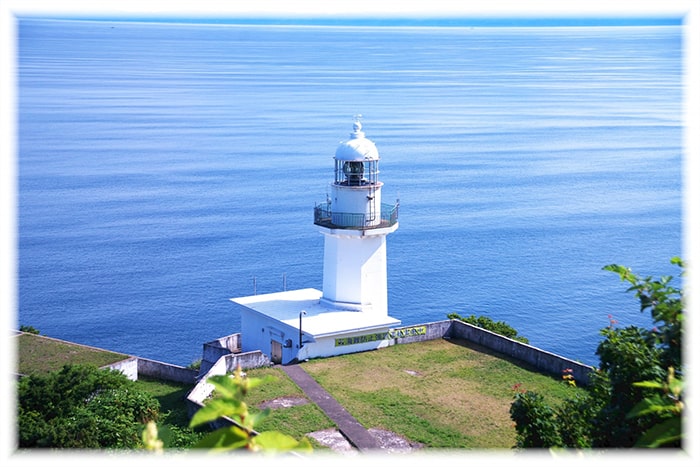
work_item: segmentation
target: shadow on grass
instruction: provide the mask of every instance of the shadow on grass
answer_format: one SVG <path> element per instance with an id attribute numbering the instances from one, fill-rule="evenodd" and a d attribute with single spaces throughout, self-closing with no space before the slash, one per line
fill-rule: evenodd
<path id="1" fill-rule="evenodd" d="M 449 343 L 485 354 L 507 362 L 524 370 L 545 376 L 557 381 L 561 381 L 561 374 L 556 374 L 544 371 L 528 363 L 516 358 L 481 345 L 465 339 L 457 338 L 444 338 L 443 340 Z"/>

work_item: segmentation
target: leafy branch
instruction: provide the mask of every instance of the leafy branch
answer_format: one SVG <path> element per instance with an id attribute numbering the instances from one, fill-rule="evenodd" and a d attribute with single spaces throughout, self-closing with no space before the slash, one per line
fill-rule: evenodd
<path id="1" fill-rule="evenodd" d="M 248 378 L 239 366 L 233 374 L 212 376 L 206 380 L 215 387 L 213 394 L 193 416 L 189 425 L 191 429 L 223 418 L 229 419 L 232 423 L 209 433 L 193 446 L 197 448 L 207 449 L 214 453 L 241 450 L 271 454 L 287 452 L 312 452 L 313 449 L 308 439 L 304 437 L 299 441 L 288 435 L 276 431 L 256 432 L 255 427 L 270 414 L 270 408 L 258 413 L 251 413 L 244 399 L 249 391 L 263 384 L 268 384 L 276 379 L 272 376 L 261 378 Z M 162 453 L 163 444 L 159 441 L 156 424 L 148 424 L 142 435 L 146 449 L 158 453 Z"/>
<path id="2" fill-rule="evenodd" d="M 626 417 L 630 419 L 652 414 L 658 416 L 663 421 L 646 430 L 636 444 L 636 447 L 643 447 L 654 448 L 679 442 L 682 437 L 682 429 L 681 422 L 684 405 L 682 399 L 683 381 L 675 376 L 674 368 L 670 367 L 668 371 L 667 380 L 663 382 L 657 381 L 646 381 L 633 383 L 634 386 L 657 390 L 658 392 L 649 397 L 645 398 L 634 406 Z"/>
<path id="3" fill-rule="evenodd" d="M 215 387 L 214 396 L 210 399 L 195 413 L 190 422 L 190 427 L 196 427 L 224 417 L 232 420 L 234 424 L 215 430 L 204 437 L 197 443 L 196 448 L 207 448 L 214 451 L 227 451 L 241 449 L 255 452 L 262 451 L 270 453 L 292 451 L 311 452 L 312 448 L 308 439 L 303 438 L 299 441 L 288 435 L 275 431 L 271 431 L 259 433 L 255 431 L 254 427 L 270 414 L 270 408 L 258 413 L 250 413 L 247 405 L 243 400 L 249 391 L 261 385 L 272 382 L 275 378 L 271 376 L 260 378 L 249 378 L 242 373 L 240 365 L 232 375 L 219 375 L 210 377 L 207 381 Z"/>

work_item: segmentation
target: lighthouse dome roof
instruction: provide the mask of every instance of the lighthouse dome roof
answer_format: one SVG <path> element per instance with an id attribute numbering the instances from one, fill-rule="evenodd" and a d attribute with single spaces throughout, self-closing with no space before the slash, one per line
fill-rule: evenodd
<path id="1" fill-rule="evenodd" d="M 341 143 L 337 148 L 335 154 L 335 159 L 339 160 L 352 161 L 375 160 L 379 160 L 379 153 L 374 143 L 370 140 L 366 138 L 359 121 L 356 121 L 353 126 L 353 132 L 350 133 L 350 139 Z"/>

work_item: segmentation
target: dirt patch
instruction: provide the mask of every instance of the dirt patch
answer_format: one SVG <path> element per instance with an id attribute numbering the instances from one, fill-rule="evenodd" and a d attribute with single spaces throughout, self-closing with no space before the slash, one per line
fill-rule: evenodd
<path id="1" fill-rule="evenodd" d="M 370 428 L 369 433 L 379 442 L 380 448 L 384 451 L 391 453 L 406 453 L 423 448 L 422 444 L 408 441 L 403 437 L 393 432 L 386 430 Z"/>
<path id="2" fill-rule="evenodd" d="M 355 455 L 359 453 L 337 429 L 333 428 L 331 429 L 321 430 L 307 434 L 308 438 L 312 438 L 322 445 L 329 448 L 335 452 L 350 455 Z"/>
<path id="3" fill-rule="evenodd" d="M 377 441 L 382 452 L 391 453 L 408 453 L 422 448 L 422 445 L 418 443 L 412 443 L 396 433 L 386 430 L 371 428 L 368 431 Z M 356 455 L 360 452 L 351 445 L 345 437 L 337 429 L 333 428 L 332 429 L 322 430 L 307 434 L 307 436 L 336 452 L 347 455 Z"/>
<path id="4" fill-rule="evenodd" d="M 309 400 L 304 397 L 300 396 L 289 396 L 277 398 L 272 400 L 264 401 L 257 406 L 261 409 L 265 409 L 268 408 L 273 409 L 282 408 L 286 408 L 294 406 L 303 405 L 309 403 Z"/>

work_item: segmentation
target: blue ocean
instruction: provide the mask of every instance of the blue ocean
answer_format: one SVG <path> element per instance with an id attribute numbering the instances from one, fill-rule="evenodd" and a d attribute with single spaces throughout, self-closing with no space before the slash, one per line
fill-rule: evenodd
<path id="1" fill-rule="evenodd" d="M 325 200 L 332 179 L 334 149 L 352 130 L 353 115 L 362 114 L 363 131 L 379 148 L 384 201 L 400 200 L 399 229 L 387 238 L 389 314 L 407 325 L 444 320 L 449 313 L 482 315 L 508 323 L 537 347 L 595 366 L 601 329 L 611 324 L 651 326 L 651 319 L 618 276 L 601 268 L 610 263 L 623 264 L 642 276 L 679 275 L 669 258 L 683 255 L 682 36 L 681 26 L 571 27 L 403 27 L 183 24 L 110 21 L 74 21 L 24 18 L 18 22 L 18 325 L 33 326 L 44 335 L 185 366 L 201 358 L 202 343 L 240 331 L 240 319 L 230 298 L 306 287 L 322 288 L 323 238 L 313 223 L 313 206 Z"/>

